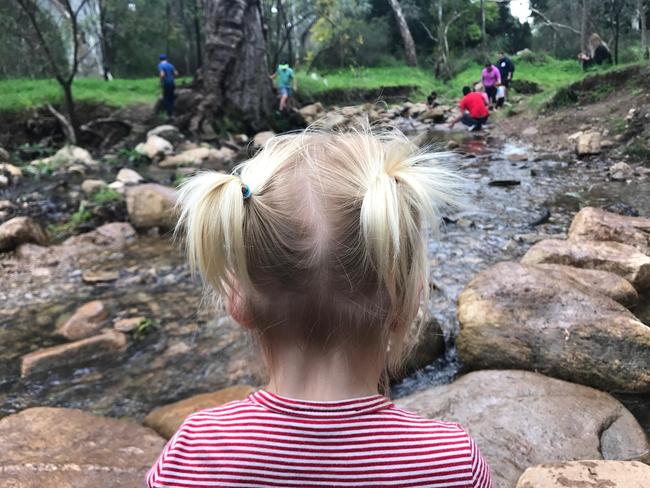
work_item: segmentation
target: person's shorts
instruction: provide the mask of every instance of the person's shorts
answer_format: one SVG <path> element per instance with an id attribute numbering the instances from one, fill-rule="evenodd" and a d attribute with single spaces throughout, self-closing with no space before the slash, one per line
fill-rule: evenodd
<path id="1" fill-rule="evenodd" d="M 292 94 L 292 87 L 281 86 L 280 88 L 279 86 L 279 93 L 281 97 L 284 96 L 290 97 Z"/>

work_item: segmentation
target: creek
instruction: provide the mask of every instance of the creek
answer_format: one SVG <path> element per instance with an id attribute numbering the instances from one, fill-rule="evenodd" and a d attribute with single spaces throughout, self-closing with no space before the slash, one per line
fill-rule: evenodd
<path id="1" fill-rule="evenodd" d="M 219 389 L 234 383 L 258 381 L 251 371 L 262 365 L 247 336 L 221 312 L 202 306 L 201 286 L 190 275 L 182 255 L 167 236 L 142 236 L 122 250 L 106 249 L 88 255 L 63 256 L 49 267 L 26 267 L 8 257 L 0 258 L 0 304 L 0 417 L 37 405 L 64 406 L 116 417 L 129 417 L 141 420 L 152 408 L 202 392 Z M 470 135 L 465 132 L 431 131 L 430 140 L 442 147 L 451 139 L 458 145 L 455 159 L 469 179 L 470 206 L 455 215 L 448 215 L 439 240 L 430 239 L 432 288 L 430 313 L 441 323 L 449 347 L 446 356 L 394 385 L 392 394 L 399 397 L 432 385 L 447 383 L 462 371 L 452 343 L 458 330 L 455 305 L 459 293 L 475 274 L 498 261 L 519 259 L 541 235 L 563 238 L 575 213 L 585 205 L 604 207 L 611 205 L 634 207 L 642 216 L 650 216 L 650 192 L 639 183 L 612 182 L 606 178 L 607 162 L 597 160 L 576 161 L 574 157 L 535 153 L 526 148 L 486 135 Z M 82 304 L 94 298 L 104 301 L 112 316 L 145 316 L 154 326 L 131 340 L 125 353 L 115 360 L 54 371 L 20 379 L 20 357 L 33 350 L 65 342 L 54 334 L 55 326 Z M 650 432 L 648 397 L 617 395 Z M 102 284 L 85 284 L 82 278 L 84 271 L 118 271 L 118 279 Z"/>

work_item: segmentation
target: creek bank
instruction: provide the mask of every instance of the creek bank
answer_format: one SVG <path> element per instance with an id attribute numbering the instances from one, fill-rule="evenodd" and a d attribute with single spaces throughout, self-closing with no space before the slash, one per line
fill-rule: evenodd
<path id="1" fill-rule="evenodd" d="M 552 488 L 581 487 L 634 488 L 644 488 L 650 478 L 650 466 L 639 462 L 587 460 L 551 464 L 545 464 L 527 469 L 517 483 L 516 488 Z"/>

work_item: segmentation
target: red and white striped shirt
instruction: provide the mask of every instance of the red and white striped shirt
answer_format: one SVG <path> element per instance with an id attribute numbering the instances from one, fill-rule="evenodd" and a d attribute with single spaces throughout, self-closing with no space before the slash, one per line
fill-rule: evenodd
<path id="1" fill-rule="evenodd" d="M 302 401 L 282 397 L 259 390 L 243 401 L 231 402 L 220 407 L 201 411 L 188 417 L 164 449 L 158 460 L 146 476 L 149 488 L 246 487 L 440 487 L 491 488 L 489 468 L 469 434 L 458 424 L 423 418 L 394 406 L 386 397 L 379 395 L 343 401 L 327 402 Z"/>

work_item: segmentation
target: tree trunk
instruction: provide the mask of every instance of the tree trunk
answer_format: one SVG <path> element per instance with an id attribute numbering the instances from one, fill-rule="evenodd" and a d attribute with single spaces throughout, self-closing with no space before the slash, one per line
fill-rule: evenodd
<path id="1" fill-rule="evenodd" d="M 389 0 L 390 5 L 395 15 L 402 39 L 405 51 L 407 65 L 412 66 L 417 66 L 417 60 L 415 46 L 412 36 L 405 18 L 402 12 L 400 4 L 398 0 Z"/>
<path id="2" fill-rule="evenodd" d="M 580 31 L 581 35 L 581 49 L 586 53 L 591 55 L 594 53 L 590 53 L 588 43 L 588 27 L 589 11 L 590 7 L 589 2 L 591 0 L 582 0 L 582 4 L 581 27 Z"/>
<path id="3" fill-rule="evenodd" d="M 487 51 L 487 47 L 486 26 L 486 16 L 485 9 L 484 0 L 480 0 L 481 27 L 481 31 L 482 47 L 484 53 L 488 52 Z"/>
<path id="4" fill-rule="evenodd" d="M 648 51 L 647 34 L 646 9 L 645 5 L 644 0 L 637 0 L 637 5 L 640 24 L 641 38 L 641 47 L 642 59 L 647 60 L 650 54 Z"/>
<path id="5" fill-rule="evenodd" d="M 203 72 L 204 99 L 199 110 L 200 118 L 197 122 L 201 124 L 206 120 L 227 117 L 233 122 L 240 122 L 247 131 L 257 131 L 268 128 L 273 111 L 275 99 L 272 85 L 267 69 L 266 46 L 262 30 L 260 5 L 258 0 L 207 0 L 205 10 L 205 38 Z"/>
<path id="6" fill-rule="evenodd" d="M 77 136 L 79 132 L 79 128 L 78 121 L 76 115 L 76 111 L 75 104 L 72 92 L 72 79 L 61 82 L 60 80 L 60 84 L 63 90 L 64 94 L 64 101 L 69 122 L 72 128 L 74 137 L 74 142 L 71 140 L 72 144 L 76 143 Z M 68 137 L 68 140 L 73 138 Z"/>

